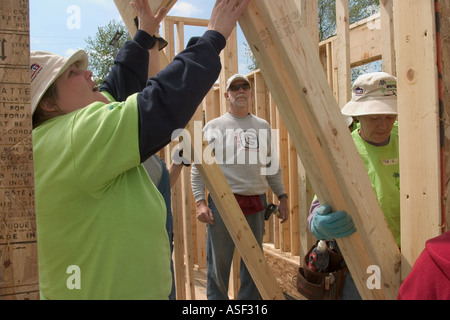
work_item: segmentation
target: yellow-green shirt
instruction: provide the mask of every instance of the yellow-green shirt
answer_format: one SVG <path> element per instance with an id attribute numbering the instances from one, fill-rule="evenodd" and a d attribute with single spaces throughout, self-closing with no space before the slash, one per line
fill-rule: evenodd
<path id="1" fill-rule="evenodd" d="M 389 143 L 385 146 L 375 146 L 368 143 L 361 138 L 357 128 L 352 134 L 354 140 L 358 151 L 364 163 L 372 185 L 374 189 L 379 203 L 381 207 L 390 230 L 394 237 L 398 246 L 400 247 L 400 181 L 398 125 L 396 122 L 392 131 Z"/>
<path id="2" fill-rule="evenodd" d="M 39 271 L 41 295 L 43 299 L 167 299 L 171 290 L 170 253 L 168 238 L 165 227 L 166 213 L 164 201 L 140 162 L 138 131 L 138 111 L 135 94 L 123 103 L 95 103 L 75 112 L 49 120 L 33 131 Z"/>

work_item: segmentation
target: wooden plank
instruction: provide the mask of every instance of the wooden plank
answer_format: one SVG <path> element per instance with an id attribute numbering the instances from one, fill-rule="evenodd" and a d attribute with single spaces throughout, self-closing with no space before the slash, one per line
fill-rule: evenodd
<path id="1" fill-rule="evenodd" d="M 184 242 L 183 231 L 184 229 L 182 216 L 181 179 L 178 179 L 175 184 L 171 190 L 172 196 L 173 230 L 174 234 L 173 239 L 174 245 L 173 258 L 174 270 L 176 293 L 177 300 L 186 300 L 186 287 L 185 285 L 186 281 L 185 277 L 184 260 Z"/>
<path id="2" fill-rule="evenodd" d="M 178 23 L 182 23 L 186 25 L 192 26 L 207 27 L 209 23 L 209 19 L 202 19 L 185 17 L 173 16 L 166 16 L 166 20 L 171 22 Z"/>
<path id="3" fill-rule="evenodd" d="M 212 197 L 236 246 L 248 268 L 251 275 L 260 292 L 263 299 L 278 299 L 283 300 L 284 296 L 278 287 L 275 279 L 265 261 L 263 253 L 259 246 L 252 232 L 248 232 L 250 228 L 243 215 L 242 211 L 236 201 L 220 168 L 217 164 L 207 165 L 200 162 L 198 165 L 199 170 Z M 237 68 L 237 62 L 233 64 L 234 59 L 229 59 L 231 52 L 222 54 L 223 63 L 228 71 L 229 76 L 236 72 Z M 193 145 L 193 159 L 203 159 L 203 149 L 206 148 L 206 141 L 200 147 Z M 202 122 L 198 122 L 189 128 L 192 138 L 196 133 L 202 138 Z M 236 29 L 227 43 L 236 49 Z M 221 82 L 223 82 L 227 79 L 222 71 Z M 200 124 L 200 127 L 196 129 L 196 124 Z M 167 29 L 174 24 L 170 23 Z M 169 35 L 173 32 L 164 33 Z M 169 40 L 169 44 L 173 42 Z M 225 88 L 224 84 L 221 88 Z"/>
<path id="4" fill-rule="evenodd" d="M 401 223 L 402 259 L 402 278 L 406 277 L 415 261 L 424 248 L 425 241 L 440 234 L 441 212 L 440 199 L 440 153 L 438 85 L 435 17 L 434 0 L 417 1 L 409 0 L 394 0 L 398 83 L 398 101 L 400 132 L 400 145 Z"/>
<path id="5" fill-rule="evenodd" d="M 229 233 L 235 244 L 238 251 L 245 263 L 263 299 L 268 300 L 284 300 L 284 296 L 278 285 L 265 260 L 263 252 L 252 232 L 237 202 L 219 165 L 214 161 L 209 165 L 209 161 L 214 159 L 210 149 L 206 141 L 202 141 L 201 146 L 198 142 L 200 138 L 195 138 L 194 142 L 191 141 L 193 158 L 205 184 L 214 202 Z M 194 132 L 190 132 L 190 137 L 203 136 L 201 125 L 197 128 L 194 127 Z M 208 161 L 203 160 L 207 154 Z"/>
<path id="6" fill-rule="evenodd" d="M 283 173 L 283 184 L 287 189 L 289 186 L 289 153 L 288 132 L 282 118 L 279 113 L 279 109 L 276 112 L 278 140 L 277 150 L 279 154 L 287 155 L 284 157 L 279 157 L 280 167 Z M 288 223 L 281 224 L 277 218 L 274 222 L 278 224 L 280 232 L 280 247 L 282 252 L 289 252 L 291 247 L 290 242 L 290 222 Z"/>
<path id="7" fill-rule="evenodd" d="M 382 59 L 382 48 L 381 23 L 380 12 L 365 19 L 350 25 L 350 61 L 351 67 L 354 67 L 378 60 Z M 334 52 L 337 44 L 337 36 L 335 36 L 321 42 L 320 43 L 321 51 L 325 51 L 327 46 L 331 45 Z M 333 56 L 333 61 L 335 60 Z"/>
<path id="8" fill-rule="evenodd" d="M 315 241 L 314 236 L 309 231 L 307 218 L 309 214 L 309 209 L 314 197 L 314 190 L 313 190 L 307 174 L 299 156 L 297 154 L 297 186 L 295 186 L 295 182 L 290 182 L 294 185 L 291 188 L 291 197 L 296 197 L 292 203 L 290 203 L 290 207 L 295 217 L 296 213 L 296 203 L 298 206 L 298 214 L 296 219 L 298 228 L 293 227 L 293 230 L 299 231 L 299 242 L 300 240 L 298 251 L 293 251 L 292 254 L 299 255 L 299 265 L 301 265 L 303 257 L 309 250 Z M 300 2 L 301 14 L 302 18 L 311 37 L 312 43 L 319 53 L 320 51 L 319 47 L 318 10 L 318 2 L 314 1 L 302 0 Z M 331 43 L 328 44 L 327 49 L 331 47 Z M 331 65 L 327 70 L 332 71 Z M 331 62 L 331 50 L 329 57 Z M 293 145 L 292 138 L 290 138 L 292 143 Z M 293 240 L 293 246 L 295 245 Z"/>
<path id="9" fill-rule="evenodd" d="M 274 248 L 273 244 L 264 244 L 264 254 L 270 268 L 277 279 L 279 285 L 282 289 L 284 293 L 298 300 L 307 300 L 298 291 L 296 285 L 296 277 L 298 270 L 299 266 L 298 259 L 292 258 L 290 254 L 281 252 Z"/>
<path id="10" fill-rule="evenodd" d="M 203 103 L 205 104 L 204 111 L 205 109 L 205 122 L 208 122 L 220 116 L 220 108 L 218 107 L 220 104 L 220 92 L 219 88 L 212 88 L 208 94 L 205 98 Z"/>
<path id="11" fill-rule="evenodd" d="M 225 48 L 221 51 L 220 56 L 222 64 L 222 70 L 220 74 L 219 79 L 220 114 L 225 114 L 228 110 L 228 104 L 224 95 L 227 81 L 230 77 L 238 72 L 238 58 L 236 53 L 237 51 L 237 30 L 235 27 L 230 36 L 227 40 L 227 44 Z"/>
<path id="12" fill-rule="evenodd" d="M 350 34 L 349 23 L 350 19 L 349 14 L 349 0 L 336 0 L 336 14 L 337 36 L 337 44 L 336 48 L 337 52 L 337 62 L 338 84 L 338 103 L 341 108 L 351 99 L 351 82 L 350 59 Z"/>
<path id="13" fill-rule="evenodd" d="M 136 33 L 137 29 L 135 22 L 136 15 L 134 13 L 133 9 L 130 4 L 130 0 L 113 0 L 124 22 L 127 29 L 132 37 Z M 165 7 L 169 10 L 174 6 L 177 0 L 149 0 L 150 7 L 155 15 L 161 7 Z"/>
<path id="14" fill-rule="evenodd" d="M 450 61 L 446 58 L 450 56 L 450 0 L 439 0 L 438 5 L 440 24 L 439 22 L 440 31 L 439 36 L 440 48 L 441 48 L 439 57 L 440 61 L 440 68 L 442 77 L 441 88 L 440 101 L 442 105 L 442 118 L 441 131 L 444 136 L 441 148 L 443 149 L 443 163 L 440 164 L 445 166 L 445 175 L 443 174 L 445 181 L 444 185 L 443 205 L 445 208 L 443 214 L 445 221 L 443 221 L 443 226 L 446 230 L 450 230 L 450 179 L 447 178 L 450 176 L 450 135 L 446 134 L 449 130 L 450 118 Z"/>
<path id="15" fill-rule="evenodd" d="M 184 245 L 185 261 L 185 265 L 187 292 L 186 296 L 188 300 L 195 300 L 195 289 L 194 285 L 193 264 L 193 244 L 192 239 L 194 238 L 192 235 L 193 227 L 192 229 L 191 218 L 190 205 L 191 201 L 190 178 L 190 171 L 186 170 L 183 170 L 182 175 L 182 188 L 181 194 L 182 202 L 183 228 Z M 203 109 L 199 108 L 194 116 L 192 121 L 187 125 L 186 129 L 189 130 L 193 125 L 193 121 L 198 120 Z"/>
<path id="16" fill-rule="evenodd" d="M 2 2 L 0 9 L 0 71 L 0 90 L 1 94 L 0 103 L 0 300 L 6 300 L 39 299 L 39 289 L 36 222 L 34 195 L 34 170 L 33 166 L 32 125 L 30 98 L 30 69 L 29 6 L 29 1 L 19 1 L 7 0 Z"/>
<path id="17" fill-rule="evenodd" d="M 264 80 L 261 74 L 262 73 L 255 73 L 253 76 L 253 84 L 254 102 L 256 113 L 255 111 L 256 116 L 257 116 L 263 119 L 267 119 L 268 118 L 267 109 L 267 97 L 268 99 L 267 90 Z"/>
<path id="18" fill-rule="evenodd" d="M 395 76 L 396 74 L 395 51 L 394 33 L 393 10 L 393 0 L 380 0 L 381 30 L 383 30 L 383 37 L 381 37 L 382 63 L 383 71 Z"/>
<path id="19" fill-rule="evenodd" d="M 289 170 L 287 174 L 285 174 L 288 182 L 289 190 L 289 222 L 290 228 L 289 232 L 290 238 L 290 242 L 291 246 L 289 250 L 293 256 L 298 256 L 300 253 L 300 238 L 299 205 L 298 168 L 298 164 L 299 158 L 297 153 L 293 144 L 292 138 L 289 135 L 288 139 L 289 151 Z M 304 193 L 308 190 L 303 189 Z"/>
<path id="20" fill-rule="evenodd" d="M 278 128 L 279 123 L 277 119 L 278 119 L 279 113 L 276 105 L 271 95 L 270 101 L 269 99 L 270 109 L 270 123 L 272 130 L 278 130 L 279 126 Z M 271 218 L 271 222 L 273 237 L 273 242 L 276 249 L 280 249 L 281 247 L 281 240 L 279 227 L 280 225 L 278 221 L 272 216 Z M 268 200 L 269 204 L 271 202 L 275 203 L 276 201 L 276 196 L 272 193 L 274 192 L 270 192 L 271 197 Z M 279 149 L 278 152 L 280 152 Z M 279 146 L 279 141 L 278 144 Z"/>
<path id="21" fill-rule="evenodd" d="M 235 248 L 232 261 L 230 274 L 229 281 L 228 295 L 229 299 L 236 300 L 237 300 L 239 290 L 240 282 L 240 264 L 241 258 L 237 249 Z"/>
<path id="22" fill-rule="evenodd" d="M 307 171 L 314 189 L 322 203 L 330 203 L 335 210 L 344 210 L 351 214 L 358 230 L 353 236 L 337 240 L 361 295 L 364 299 L 396 299 L 400 281 L 400 253 L 387 226 L 363 164 L 328 84 L 321 66 L 316 49 L 299 21 L 300 14 L 294 3 L 288 0 L 278 1 L 252 1 L 239 22 L 242 29 L 258 62 L 267 84 L 276 101 L 296 148 Z M 370 266 L 377 266 L 381 273 L 380 286 L 374 287 L 367 285 L 370 275 L 366 272 Z"/>

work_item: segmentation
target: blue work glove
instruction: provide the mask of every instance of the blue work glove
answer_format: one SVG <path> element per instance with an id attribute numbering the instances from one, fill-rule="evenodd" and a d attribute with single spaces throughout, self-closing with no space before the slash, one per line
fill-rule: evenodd
<path id="1" fill-rule="evenodd" d="M 331 207 L 328 205 L 321 205 L 317 210 L 311 221 L 311 230 L 315 237 L 319 240 L 329 240 L 333 239 L 346 237 L 356 232 L 356 227 L 355 229 L 354 223 L 350 215 L 348 215 L 345 211 L 341 211 L 331 212 Z"/>

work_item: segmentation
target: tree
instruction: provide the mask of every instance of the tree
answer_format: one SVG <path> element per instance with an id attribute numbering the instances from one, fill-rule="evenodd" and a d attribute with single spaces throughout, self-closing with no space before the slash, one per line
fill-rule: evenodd
<path id="1" fill-rule="evenodd" d="M 106 27 L 99 27 L 95 37 L 88 36 L 85 40 L 87 44 L 85 50 L 89 57 L 89 69 L 93 71 L 94 75 L 93 78 L 97 83 L 101 84 L 106 77 L 114 62 L 114 55 L 117 49 L 121 48 L 126 41 L 131 39 L 131 38 L 124 24 L 112 19 Z M 116 43 L 111 42 L 115 36 L 121 33 L 123 34 L 118 39 Z"/>

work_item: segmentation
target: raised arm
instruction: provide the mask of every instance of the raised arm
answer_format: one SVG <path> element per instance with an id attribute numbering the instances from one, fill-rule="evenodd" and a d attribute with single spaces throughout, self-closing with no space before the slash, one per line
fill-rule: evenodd
<path id="1" fill-rule="evenodd" d="M 167 13 L 167 9 L 164 7 L 160 9 L 156 15 L 153 14 L 149 6 L 148 1 L 139 0 L 130 3 L 138 17 L 138 29 L 132 41 L 126 42 L 124 46 L 119 50 L 113 66 L 102 86 L 100 90 L 108 92 L 116 101 L 125 101 L 128 96 L 141 91 L 145 88 L 147 79 L 149 78 L 147 71 L 149 63 L 149 57 L 148 50 L 154 48 L 156 43 L 156 39 L 153 35 L 159 30 L 160 23 Z M 152 58 L 158 56 L 152 55 Z"/>
<path id="2" fill-rule="evenodd" d="M 221 68 L 219 55 L 226 44 L 226 39 L 231 33 L 240 15 L 251 0 L 218 0 L 212 12 L 208 29 L 201 38 L 192 38 L 189 42 L 186 49 L 176 56 L 170 64 L 147 82 L 147 86 L 138 96 L 140 142 L 141 161 L 144 161 L 171 141 L 173 131 L 185 127 L 195 112 L 198 106 L 218 78 Z"/>

